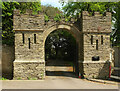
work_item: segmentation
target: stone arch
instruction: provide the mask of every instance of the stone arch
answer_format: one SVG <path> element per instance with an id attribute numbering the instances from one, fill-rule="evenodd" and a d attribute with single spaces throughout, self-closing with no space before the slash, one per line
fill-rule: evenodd
<path id="1" fill-rule="evenodd" d="M 76 41 L 78 45 L 78 60 L 80 60 L 80 43 L 83 41 L 80 42 L 81 37 L 81 33 L 79 29 L 78 29 L 74 26 L 73 25 L 61 24 L 60 25 L 56 24 L 57 25 L 54 25 L 50 27 L 43 32 L 43 45 L 45 49 L 45 46 L 45 42 L 50 33 L 58 29 L 64 29 L 71 33 L 76 40 Z M 43 54 L 44 52 L 44 59 L 45 57 L 45 50 L 44 50 Z"/>
<path id="2" fill-rule="evenodd" d="M 56 30 L 60 29 L 64 29 L 72 34 L 75 39 L 77 44 L 76 43 L 77 47 L 77 50 L 76 48 L 77 52 L 77 59 L 76 61 L 75 72 L 77 76 L 79 72 L 79 70 L 83 70 L 82 66 L 80 69 L 79 67 L 79 65 L 80 67 L 79 62 L 83 60 L 80 60 L 81 55 L 80 54 L 81 50 L 80 47 L 81 49 L 80 45 L 81 47 L 80 42 L 82 45 L 82 41 L 80 41 L 81 35 L 81 33 L 79 29 L 78 29 L 74 26 L 73 25 L 61 24 L 60 25 L 56 24 L 57 25 L 54 25 L 45 30 L 44 29 L 43 36 L 43 41 L 44 51 L 43 49 L 44 53 L 43 51 L 44 55 L 43 53 L 44 57 L 44 62 L 45 60 L 45 44 L 46 40 L 50 33 L 51 33 Z"/>
<path id="3" fill-rule="evenodd" d="M 45 44 L 46 39 L 50 33 L 58 29 L 65 29 L 69 31 L 74 37 L 79 44 L 80 37 L 79 39 L 80 33 L 80 32 L 75 26 L 64 24 L 59 24 L 61 25 L 55 24 L 57 25 L 54 25 L 47 29 L 43 32 L 43 44 Z"/>

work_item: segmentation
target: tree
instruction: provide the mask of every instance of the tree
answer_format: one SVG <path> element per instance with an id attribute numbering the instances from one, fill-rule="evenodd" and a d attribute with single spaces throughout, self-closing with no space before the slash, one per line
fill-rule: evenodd
<path id="1" fill-rule="evenodd" d="M 49 17 L 54 18 L 56 15 L 57 14 L 63 13 L 56 7 L 54 7 L 50 5 L 47 5 L 43 6 L 42 4 L 41 8 L 42 6 L 42 12 L 48 16 Z"/>
<path id="2" fill-rule="evenodd" d="M 54 7 L 50 5 L 46 5 L 44 6 L 40 6 L 42 7 L 42 11 L 40 12 L 43 12 L 45 15 L 45 22 L 48 22 L 50 18 L 52 18 L 56 21 L 60 21 L 61 18 L 60 18 L 62 11 L 61 11 L 56 7 Z"/>
<path id="3" fill-rule="evenodd" d="M 113 25 L 116 31 L 112 36 L 111 39 L 114 45 L 119 45 L 120 47 L 120 2 L 73 2 L 65 3 L 65 2 L 64 0 L 60 0 L 60 2 L 63 6 L 63 8 L 62 8 L 64 12 L 65 15 L 69 17 L 69 16 L 75 18 L 79 18 L 81 14 L 82 11 L 87 11 L 91 14 L 94 14 L 95 11 L 97 11 L 101 13 L 103 16 L 105 13 L 106 12 L 111 12 L 112 14 L 112 20 L 113 22 L 114 20 Z"/>
<path id="4" fill-rule="evenodd" d="M 57 30 L 53 32 L 47 37 L 46 43 L 45 47 L 46 45 L 45 51 L 46 49 L 46 60 L 49 59 L 59 59 L 64 60 L 66 59 L 72 61 L 74 60 L 74 57 L 71 58 L 71 56 L 74 56 L 76 49 L 76 42 L 75 38 L 71 35 L 72 34 L 66 31 L 67 30 L 60 29 L 58 30 Z"/>
<path id="5" fill-rule="evenodd" d="M 112 38 L 113 46 L 120 46 L 120 3 L 119 1 L 116 5 L 116 7 L 114 7 L 113 20 L 115 21 L 114 26 L 114 33 L 112 34 Z"/>
<path id="6" fill-rule="evenodd" d="M 41 10 L 41 3 L 39 2 L 2 2 L 2 34 L 3 32 L 2 37 L 3 44 L 13 45 L 14 43 L 14 38 L 13 23 L 13 11 L 14 9 L 18 9 L 22 12 L 20 13 L 24 13 L 26 10 L 27 9 L 32 9 L 34 12 L 35 15 L 37 12 L 37 11 Z"/>

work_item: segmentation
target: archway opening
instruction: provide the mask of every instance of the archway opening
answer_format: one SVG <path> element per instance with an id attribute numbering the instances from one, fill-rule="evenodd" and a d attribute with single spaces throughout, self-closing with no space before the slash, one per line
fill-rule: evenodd
<path id="1" fill-rule="evenodd" d="M 72 33 L 69 32 L 69 30 L 63 29 L 59 29 L 55 30 L 49 34 L 45 42 L 45 53 L 46 69 L 46 75 L 49 76 L 60 76 L 75 77 L 77 76 L 79 71 L 78 70 L 78 45 L 75 38 L 73 37 Z"/>

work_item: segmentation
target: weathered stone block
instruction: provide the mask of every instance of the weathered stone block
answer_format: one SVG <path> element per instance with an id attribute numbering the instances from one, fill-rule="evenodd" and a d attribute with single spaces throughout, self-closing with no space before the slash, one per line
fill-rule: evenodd
<path id="1" fill-rule="evenodd" d="M 105 61 L 105 62 L 85 62 L 85 63 L 83 62 L 82 68 L 83 68 L 83 72 L 82 73 L 85 78 L 88 78 L 91 79 L 91 78 L 104 78 L 104 79 L 107 79 L 109 77 L 109 67 L 110 67 L 110 62 L 109 61 Z M 81 65 L 80 65 L 81 66 Z M 81 67 L 80 68 L 81 68 Z M 81 69 L 80 70 L 81 70 Z"/>
<path id="2" fill-rule="evenodd" d="M 45 62 L 26 62 L 28 61 L 24 62 L 16 62 L 15 60 L 14 65 L 14 79 L 22 79 L 20 80 L 24 79 L 22 80 L 32 79 L 30 80 L 35 79 L 45 79 Z"/>

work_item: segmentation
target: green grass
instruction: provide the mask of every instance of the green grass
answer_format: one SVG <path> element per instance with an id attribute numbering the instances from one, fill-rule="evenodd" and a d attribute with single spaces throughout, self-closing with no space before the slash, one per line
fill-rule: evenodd
<path id="1" fill-rule="evenodd" d="M 20 76 L 18 79 L 17 77 L 17 80 L 21 80 Z"/>
<path id="2" fill-rule="evenodd" d="M 7 78 L 1 77 L 0 76 L 0 80 L 9 80 Z"/>

